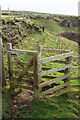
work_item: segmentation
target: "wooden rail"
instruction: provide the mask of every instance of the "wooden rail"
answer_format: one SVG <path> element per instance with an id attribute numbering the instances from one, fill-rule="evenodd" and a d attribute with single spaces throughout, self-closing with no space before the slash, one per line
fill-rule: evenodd
<path id="1" fill-rule="evenodd" d="M 61 49 L 42 49 L 42 52 L 46 52 L 55 53 L 64 53 L 71 52 L 69 50 Z"/>
<path id="2" fill-rule="evenodd" d="M 61 80 L 63 80 L 70 76 L 70 74 L 66 74 L 66 75 L 56 78 L 53 79 L 42 83 L 39 85 L 37 86 L 40 88 L 45 87 L 43 86 L 49 85 L 53 83 L 55 83 Z"/>
<path id="3" fill-rule="evenodd" d="M 41 73 L 39 73 L 39 76 L 44 76 L 48 74 L 49 74 L 63 70 L 68 69 L 66 68 L 71 68 L 72 66 L 72 64 L 68 64 L 68 65 L 59 66 L 59 67 L 51 69 Z"/>
<path id="4" fill-rule="evenodd" d="M 65 82 L 67 83 L 62 83 L 62 84 L 56 87 L 51 88 L 48 90 L 44 91 L 40 93 L 41 97 L 43 94 L 43 96 L 50 93 L 58 90 L 70 84 L 69 82 Z"/>
<path id="5" fill-rule="evenodd" d="M 65 53 L 60 55 L 56 55 L 54 56 L 41 59 L 41 62 L 42 64 L 45 63 L 57 60 L 62 59 L 73 56 L 73 52 L 68 52 L 70 53 Z"/>

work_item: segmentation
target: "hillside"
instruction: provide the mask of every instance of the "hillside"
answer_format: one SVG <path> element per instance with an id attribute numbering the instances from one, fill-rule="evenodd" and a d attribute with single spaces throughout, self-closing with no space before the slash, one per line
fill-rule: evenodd
<path id="1" fill-rule="evenodd" d="M 14 17 L 13 19 L 9 19 L 8 17 L 8 13 L 4 11 L 3 13 L 2 24 L 2 30 L 3 48 L 5 51 L 6 47 L 6 43 L 12 43 L 12 47 L 16 49 L 30 50 L 34 50 L 34 45 L 36 42 L 41 44 L 43 48 L 60 49 L 64 49 L 68 50 L 73 51 L 75 56 L 78 54 L 78 42 L 76 36 L 78 30 L 77 25 L 78 27 L 78 19 L 80 19 L 75 16 L 66 16 L 60 15 L 44 14 L 31 12 L 27 12 L 27 15 L 22 19 L 18 19 Z M 77 98 L 80 96 L 68 96 L 68 94 L 65 94 L 58 97 L 54 97 L 40 100 L 34 99 L 33 101 L 32 93 L 30 91 L 16 89 L 15 91 L 17 91 L 19 90 L 19 93 L 15 95 L 9 91 L 9 84 L 7 81 L 7 86 L 5 87 L 3 87 L 3 119 L 8 118 L 23 118 L 21 119 L 31 118 L 35 119 L 36 118 L 46 118 L 50 119 L 57 118 L 77 118 L 75 119 L 79 118 L 80 111 L 79 113 L 80 108 L 80 104 Z M 7 56 L 6 53 L 4 53 L 5 69 L 6 78 L 8 78 L 9 74 L 8 76 Z M 45 26 L 45 30 L 43 34 L 42 28 L 43 24 Z M 19 56 L 22 58 L 20 59 L 26 61 L 26 57 Z M 74 76 L 79 74 L 75 72 L 72 72 L 73 77 Z M 43 58 L 45 56 L 49 56 L 49 54 L 43 54 Z M 15 66 L 14 66 L 17 70 L 21 69 L 19 67 Z M 77 66 L 78 63 L 74 62 L 73 65 L 76 66 Z M 45 65 L 51 67 L 52 64 L 47 64 Z M 54 64 L 53 68 L 54 68 L 59 64 Z M 71 83 L 73 84 L 74 82 L 77 83 L 77 80 L 76 80 Z M 61 74 L 60 72 L 60 74 L 56 73 L 59 77 Z M 70 34 L 67 33 L 69 32 Z M 74 33 L 76 34 L 71 34 Z M 8 109 L 9 107 L 9 111 Z"/>
<path id="2" fill-rule="evenodd" d="M 77 53 L 77 43 L 74 43 L 78 40 L 74 40 L 74 42 L 73 42 L 72 42 L 68 40 L 69 38 L 72 39 L 77 39 L 77 37 L 73 35 L 71 37 L 67 35 L 63 35 L 66 31 L 71 32 L 77 32 L 78 20 L 78 18 L 77 17 L 69 16 L 64 17 L 66 16 L 49 15 L 43 15 L 45 14 L 39 15 L 32 14 L 30 15 L 30 14 L 26 16 L 29 17 L 29 19 L 19 20 L 17 19 L 9 20 L 6 18 L 7 19 L 2 19 L 3 29 L 2 27 L 3 34 L 2 32 L 3 41 L 4 43 L 9 42 L 13 43 L 13 46 L 15 43 L 15 45 L 19 43 L 20 44 L 24 43 L 26 39 L 26 44 L 32 40 L 31 44 L 37 42 L 41 42 L 43 47 L 44 45 L 46 48 L 48 43 L 48 48 L 50 45 L 50 47 L 59 48 L 61 47 L 63 49 L 70 49 L 70 48 L 75 52 L 76 55 Z M 46 26 L 45 27 L 45 31 L 43 34 L 41 27 L 42 29 L 42 25 Z M 72 46 L 76 45 L 74 46 L 76 46 L 75 50 L 73 49 L 72 48 Z M 59 36 L 55 35 L 58 34 L 59 34 Z M 67 36 L 67 39 L 65 39 L 66 37 Z M 49 41 L 49 45 L 48 42 L 48 40 Z M 61 43 L 60 44 L 60 45 L 57 44 Z M 29 47 L 31 46 L 29 45 L 28 45 Z M 65 44 L 64 42 L 65 40 Z M 25 47 L 24 49 L 26 49 Z"/>

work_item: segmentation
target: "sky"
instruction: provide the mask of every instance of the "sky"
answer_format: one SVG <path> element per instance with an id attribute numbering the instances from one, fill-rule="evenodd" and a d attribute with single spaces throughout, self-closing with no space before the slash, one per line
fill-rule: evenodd
<path id="1" fill-rule="evenodd" d="M 78 13 L 78 3 L 80 0 L 0 0 L 1 9 L 4 10 L 8 10 L 8 6 L 10 10 L 15 10 L 13 9 L 18 10 L 31 11 L 45 13 L 57 14 L 68 15 L 76 15 L 77 17 Z"/>

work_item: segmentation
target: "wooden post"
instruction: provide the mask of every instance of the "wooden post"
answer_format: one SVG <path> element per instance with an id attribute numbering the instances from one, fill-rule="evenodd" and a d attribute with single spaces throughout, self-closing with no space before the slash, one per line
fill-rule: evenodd
<path id="1" fill-rule="evenodd" d="M 8 12 L 9 16 L 8 19 L 10 19 L 10 11 L 8 7 Z"/>
<path id="2" fill-rule="evenodd" d="M 5 67 L 4 63 L 3 50 L 3 43 L 2 46 L 2 86 L 6 86 L 6 82 L 5 75 Z"/>
<path id="3" fill-rule="evenodd" d="M 16 13 L 14 8 L 14 19 L 16 19 Z"/>
<path id="4" fill-rule="evenodd" d="M 35 49 L 37 52 L 37 54 L 34 54 L 33 60 L 33 64 L 34 78 L 34 83 L 33 81 L 34 85 L 34 89 L 35 93 L 34 91 L 35 97 L 39 98 L 38 93 L 38 84 L 41 82 L 42 78 L 40 74 L 40 76 L 38 75 L 41 71 L 42 69 L 41 64 L 41 60 L 40 62 L 41 58 L 42 50 L 42 46 L 37 43 L 35 45 Z"/>
<path id="5" fill-rule="evenodd" d="M 68 57 L 64 60 L 66 60 L 66 64 L 67 64 L 71 63 L 72 59 L 72 57 Z M 67 74 L 71 73 L 71 69 L 69 68 L 67 69 L 66 69 L 64 73 Z M 64 83 L 69 82 L 70 82 L 70 76 L 64 80 Z M 70 90 L 70 84 L 65 88 L 69 88 L 69 92 Z"/>
<path id="6" fill-rule="evenodd" d="M 12 56 L 9 52 L 8 54 L 8 67 L 9 77 L 10 83 L 10 87 L 12 90 L 12 86 L 13 76 L 13 67 L 12 60 Z M 7 43 L 7 50 L 13 49 L 12 48 L 12 44 L 11 43 Z"/>
<path id="7" fill-rule="evenodd" d="M 1 21 L 1 5 L 0 8 L 0 92 L 2 89 L 2 43 L 1 30 L 1 24 L 2 26 Z"/>
<path id="8" fill-rule="evenodd" d="M 33 84 L 34 96 L 35 98 L 39 98 L 38 97 L 37 93 L 38 95 L 37 90 L 38 80 L 37 67 L 37 53 L 34 53 L 33 58 L 33 77 L 34 75 Z"/>
<path id="9" fill-rule="evenodd" d="M 2 88 L 2 38 L 0 36 L 0 92 Z"/>
<path id="10" fill-rule="evenodd" d="M 41 64 L 41 60 L 42 50 L 42 46 L 37 43 L 35 45 L 35 49 L 38 53 L 37 54 L 37 74 L 41 72 L 42 69 Z M 38 84 L 42 81 L 42 77 L 40 76 L 38 76 Z"/>
<path id="11" fill-rule="evenodd" d="M 2 43 L 1 30 L 1 5 L 0 7 L 0 119 L 2 119 Z"/>

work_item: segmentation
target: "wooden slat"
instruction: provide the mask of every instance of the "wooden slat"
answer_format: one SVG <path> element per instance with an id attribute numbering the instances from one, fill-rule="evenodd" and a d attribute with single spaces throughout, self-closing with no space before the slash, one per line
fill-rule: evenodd
<path id="1" fill-rule="evenodd" d="M 18 62 L 21 62 L 21 60 L 17 54 L 14 55 L 14 56 Z"/>
<path id="2" fill-rule="evenodd" d="M 79 80 L 80 78 L 80 77 L 76 76 L 74 77 L 70 77 L 70 80 Z"/>
<path id="3" fill-rule="evenodd" d="M 14 73 L 18 73 L 22 72 L 22 70 L 18 70 L 14 69 L 13 70 Z M 27 72 L 26 75 L 31 76 L 33 76 L 33 73 L 31 72 Z"/>
<path id="4" fill-rule="evenodd" d="M 76 71 L 80 70 L 80 68 L 78 67 L 73 67 L 72 66 L 71 71 Z"/>
<path id="5" fill-rule="evenodd" d="M 80 60 L 80 56 L 73 56 L 72 60 L 75 61 L 76 61 Z"/>
<path id="6" fill-rule="evenodd" d="M 80 90 L 78 91 L 70 91 L 70 93 L 75 94 L 80 94 Z"/>
<path id="7" fill-rule="evenodd" d="M 72 56 L 73 56 L 73 52 L 68 52 L 70 53 L 65 53 L 60 55 L 56 55 L 54 56 L 41 59 L 41 62 L 42 64 L 45 63 L 57 60 L 65 58 Z"/>
<path id="8" fill-rule="evenodd" d="M 33 64 L 33 59 L 32 59 L 25 68 L 23 72 L 22 71 L 17 79 L 18 82 L 20 80 L 24 77 L 25 73 L 26 75 L 28 71 Z"/>
<path id="9" fill-rule="evenodd" d="M 51 88 L 45 91 L 40 93 L 40 95 L 45 95 L 58 90 L 70 84 L 69 82 L 65 82 L 67 83 L 62 83 L 61 85 Z"/>
<path id="10" fill-rule="evenodd" d="M 80 87 L 80 84 L 76 85 L 78 84 L 74 85 L 71 85 L 71 87 Z"/>
<path id="11" fill-rule="evenodd" d="M 42 67 L 42 70 L 49 70 L 53 68 L 47 67 Z"/>
<path id="12" fill-rule="evenodd" d="M 68 68 L 72 67 L 72 64 L 67 64 L 69 65 L 63 65 L 56 68 L 51 69 L 41 73 L 39 73 L 39 75 L 44 76 L 48 74 L 49 74 L 63 70 L 67 69 Z"/>
<path id="13" fill-rule="evenodd" d="M 55 53 L 62 53 L 71 52 L 69 50 L 61 49 L 42 49 L 42 52 L 46 52 Z"/>
<path id="14" fill-rule="evenodd" d="M 24 67 L 21 63 L 21 59 L 19 58 L 17 54 L 15 55 L 14 56 L 18 62 L 18 63 L 22 68 L 23 70 L 24 68 Z"/>
<path id="15" fill-rule="evenodd" d="M 41 88 L 47 85 L 49 85 L 57 82 L 61 80 L 63 80 L 70 76 L 70 74 L 66 74 L 66 75 L 56 78 L 53 79 L 42 83 L 38 85 L 38 88 Z"/>
<path id="16" fill-rule="evenodd" d="M 27 78 L 23 78 L 19 81 L 16 81 L 19 83 L 21 81 L 23 82 L 30 83 L 34 81 L 31 79 L 28 80 Z M 18 77 L 13 77 L 13 80 L 17 80 Z"/>
<path id="17" fill-rule="evenodd" d="M 17 86 L 17 87 L 30 90 L 33 90 L 33 87 L 26 86 L 18 85 Z"/>
<path id="18" fill-rule="evenodd" d="M 61 92 L 57 92 L 56 91 L 55 96 L 59 96 L 65 93 L 69 92 L 69 88 L 64 88 L 66 89 L 59 91 Z"/>
<path id="19" fill-rule="evenodd" d="M 62 92 L 58 91 L 57 93 L 57 90 L 54 94 L 48 95 L 46 95 L 46 98 L 50 97 L 59 96 L 69 91 L 69 89 L 67 88 L 63 90 L 60 91 Z M 43 97 L 42 95 L 41 97 Z"/>
<path id="20" fill-rule="evenodd" d="M 66 64 L 65 61 L 66 60 L 56 60 L 51 62 L 55 63 Z"/>
<path id="21" fill-rule="evenodd" d="M 37 53 L 37 51 L 33 51 L 25 50 L 14 49 L 10 49 L 11 51 L 15 51 L 25 53 L 28 55 L 32 55 L 32 57 L 34 53 Z M 14 53 L 13 52 L 13 54 L 14 54 Z"/>
<path id="22" fill-rule="evenodd" d="M 42 70 L 49 70 L 53 68 L 47 67 L 42 67 Z M 66 70 L 61 70 L 58 72 L 64 73 L 65 71 Z"/>
<path id="23" fill-rule="evenodd" d="M 13 61 L 12 60 L 13 64 L 19 65 L 20 64 L 25 66 L 29 63 L 28 62 L 24 62 L 20 61 L 22 62 Z"/>

